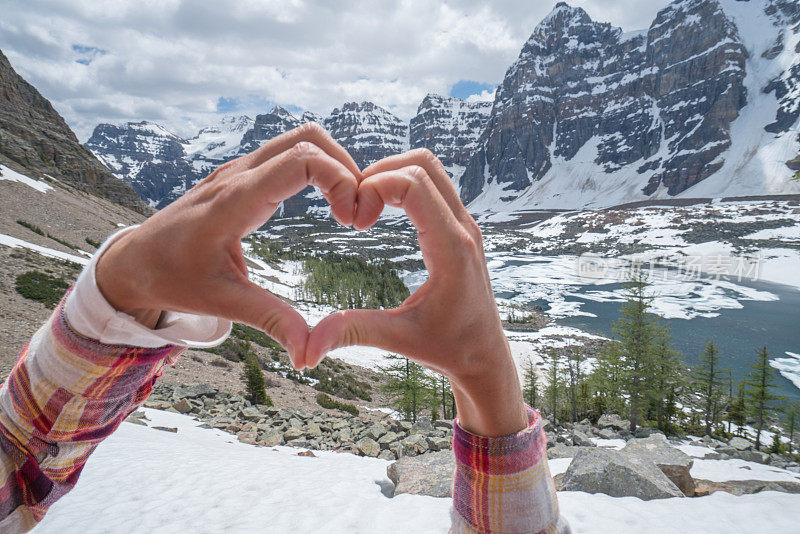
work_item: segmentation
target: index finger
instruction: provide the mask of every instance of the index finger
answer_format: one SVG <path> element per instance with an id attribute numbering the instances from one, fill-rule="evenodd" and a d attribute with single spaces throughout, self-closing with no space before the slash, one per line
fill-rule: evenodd
<path id="1" fill-rule="evenodd" d="M 254 168 L 282 153 L 301 142 L 309 142 L 315 145 L 343 165 L 360 180 L 362 176 L 360 169 L 348 152 L 337 142 L 331 136 L 323 127 L 316 123 L 309 122 L 276 137 L 266 143 L 261 147 L 244 157 L 248 168 Z"/>
<path id="2" fill-rule="evenodd" d="M 367 167 L 363 172 L 364 178 L 378 173 L 395 170 L 412 165 L 417 165 L 422 167 L 458 220 L 464 223 L 471 218 L 463 204 L 450 178 L 440 160 L 429 150 L 422 148 L 387 157 Z"/>
<path id="3" fill-rule="evenodd" d="M 471 239 L 465 228 L 461 225 L 428 175 L 422 167 L 412 165 L 401 169 L 374 174 L 365 178 L 359 185 L 354 225 L 355 229 L 366 229 L 376 222 L 385 205 L 402 208 L 418 231 L 420 247 L 427 267 L 432 277 L 446 259 L 454 254 L 462 244 Z"/>

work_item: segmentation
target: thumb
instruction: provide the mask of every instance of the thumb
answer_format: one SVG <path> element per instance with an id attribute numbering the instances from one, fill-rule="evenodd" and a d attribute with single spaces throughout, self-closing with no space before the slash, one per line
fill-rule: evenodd
<path id="1" fill-rule="evenodd" d="M 357 309 L 337 312 L 322 319 L 311 331 L 305 353 L 305 366 L 312 368 L 319 364 L 329 351 L 342 347 L 356 345 L 377 347 L 392 352 L 404 353 L 412 331 L 408 320 L 399 309 L 380 310 Z"/>
<path id="2" fill-rule="evenodd" d="M 237 282 L 237 289 L 229 293 L 225 298 L 224 316 L 235 321 L 241 322 L 263 331 L 279 343 L 286 349 L 295 368 L 301 369 L 305 358 L 305 354 L 309 333 L 309 327 L 305 320 L 295 309 L 275 295 L 249 281 Z"/>

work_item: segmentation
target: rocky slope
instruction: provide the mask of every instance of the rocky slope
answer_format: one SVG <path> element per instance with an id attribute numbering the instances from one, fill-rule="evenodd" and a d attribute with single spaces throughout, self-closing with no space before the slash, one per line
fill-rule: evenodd
<path id="1" fill-rule="evenodd" d="M 484 101 L 468 102 L 461 99 L 433 94 L 428 94 L 419 105 L 416 116 L 410 120 L 409 144 L 411 148 L 427 148 L 439 157 L 451 177 L 457 180 L 463 173 L 468 162 L 477 146 L 477 142 L 485 127 L 492 108 L 492 102 Z"/>
<path id="2" fill-rule="evenodd" d="M 175 190 L 184 190 L 194 181 L 197 174 L 188 161 L 186 150 L 186 141 L 154 123 L 143 121 L 129 123 L 119 126 L 108 124 L 98 125 L 85 145 L 113 172 L 124 181 L 131 184 L 142 199 L 153 207 Z"/>
<path id="3" fill-rule="evenodd" d="M 140 211 L 145 208 L 129 185 L 120 182 L 81 145 L 64 120 L 38 91 L 17 74 L 4 54 L 0 51 L 0 162 L 17 171 L 39 178 L 46 176 L 65 181 L 85 191 Z"/>
<path id="4" fill-rule="evenodd" d="M 345 104 L 340 108 L 334 109 L 330 116 L 324 120 L 323 125 L 340 144 L 348 150 L 361 169 L 389 155 L 400 153 L 408 148 L 408 126 L 392 113 L 370 102 L 350 102 Z"/>
<path id="5" fill-rule="evenodd" d="M 561 2 L 536 28 L 497 90 L 491 118 L 460 181 L 462 198 L 478 209 L 542 206 L 568 208 L 605 205 L 654 197 L 759 194 L 797 192 L 797 186 L 788 181 L 792 171 L 783 163 L 797 155 L 798 141 L 792 130 L 798 118 L 797 67 L 797 3 L 770 1 L 736 2 L 732 0 L 677 0 L 659 12 L 648 30 L 628 33 L 608 24 L 592 21 L 584 10 Z M 763 168 L 764 159 L 778 159 L 778 164 Z"/>

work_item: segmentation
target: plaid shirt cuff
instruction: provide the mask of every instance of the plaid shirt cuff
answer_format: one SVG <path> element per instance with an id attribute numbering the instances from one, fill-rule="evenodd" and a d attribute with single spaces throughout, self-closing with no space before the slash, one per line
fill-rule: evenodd
<path id="1" fill-rule="evenodd" d="M 165 364 L 172 363 L 185 348 L 170 345 L 152 349 L 105 344 L 77 333 L 65 319 L 63 299 L 49 320 L 23 349 L 10 376 L 0 389 L 0 532 L 23 532 L 42 519 L 49 506 L 74 486 L 87 459 L 99 443 L 113 432 L 130 412 L 137 408 L 149 395 Z"/>
<path id="2" fill-rule="evenodd" d="M 453 446 L 456 464 L 453 496 L 454 500 L 453 527 L 454 532 L 505 533 L 536 533 L 541 532 L 566 534 L 570 531 L 559 515 L 557 498 L 546 455 L 546 435 L 542 428 L 540 414 L 528 407 L 529 426 L 515 435 L 491 438 L 474 435 L 461 428 L 455 420 Z"/>

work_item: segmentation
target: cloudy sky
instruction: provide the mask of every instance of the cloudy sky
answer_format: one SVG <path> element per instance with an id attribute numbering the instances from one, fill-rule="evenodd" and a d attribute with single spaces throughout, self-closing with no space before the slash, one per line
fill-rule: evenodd
<path id="1" fill-rule="evenodd" d="M 308 109 L 325 115 L 345 101 L 372 100 L 408 120 L 426 93 L 433 92 L 463 97 L 493 90 L 537 23 L 555 6 L 555 0 L 452 0 L 448 1 L 322 0 L 3 0 L 0 21 L 0 47 L 17 71 L 45 95 L 84 141 L 97 123 L 144 119 L 157 121 L 180 135 L 191 135 L 224 113 L 256 115 L 278 104 L 294 110 Z M 583 7 L 594 20 L 609 22 L 626 30 L 646 28 L 667 0 L 572 0 L 570 4 Z"/>

